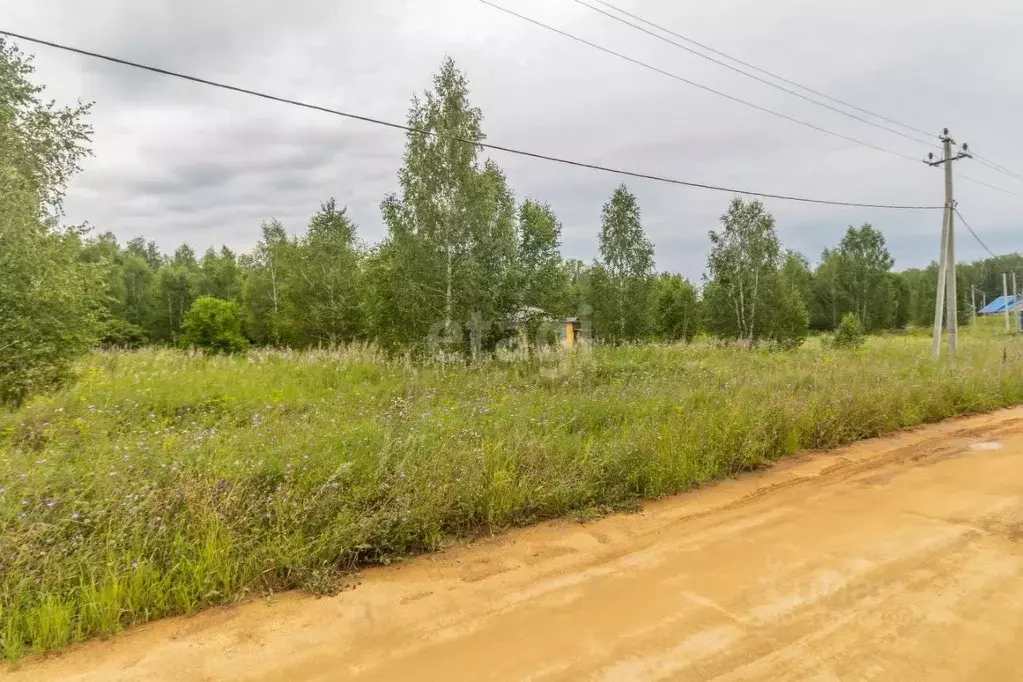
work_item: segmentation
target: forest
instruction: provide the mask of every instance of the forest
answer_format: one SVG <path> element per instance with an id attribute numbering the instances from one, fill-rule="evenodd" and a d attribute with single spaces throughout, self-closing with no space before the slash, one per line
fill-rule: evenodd
<path id="1" fill-rule="evenodd" d="M 487 350 L 513 335 L 515 324 L 572 317 L 585 318 L 588 333 L 599 342 L 688 341 L 701 332 L 721 338 L 795 346 L 811 331 L 833 331 L 848 312 L 867 333 L 931 323 L 937 267 L 896 272 L 882 230 L 868 224 L 850 226 L 839 242 L 812 260 L 781 245 L 773 217 L 761 202 L 732 198 L 710 238 L 706 271 L 698 281 L 655 271 L 654 246 L 644 232 L 640 205 L 623 183 L 594 215 L 600 253 L 589 263 L 561 257 L 561 225 L 553 207 L 537 197 L 517 201 L 499 166 L 472 143 L 485 140 L 482 112 L 470 103 L 467 79 L 450 58 L 443 63 L 430 89 L 414 99 L 408 117 L 409 133 L 396 191 L 382 199 L 381 212 L 388 233 L 381 242 L 369 245 L 335 199 L 326 199 L 305 226 L 284 225 L 271 217 L 252 231 L 258 243 L 246 254 L 224 247 L 199 254 L 186 243 L 169 255 L 141 236 L 121 244 L 113 233 L 58 227 L 64 190 L 89 150 L 88 106 L 60 109 L 39 99 L 43 88 L 30 83 L 31 63 L 10 45 L 2 49 L 11 115 L 5 120 L 4 215 L 22 222 L 2 235 L 4 319 L 0 321 L 0 393 L 10 403 L 61 380 L 73 358 L 89 347 L 192 346 L 235 353 L 251 345 L 302 349 L 365 342 L 398 353 L 438 346 L 464 349 L 470 327 Z M 961 322 L 969 321 L 971 286 L 993 298 L 999 294 L 1001 273 L 1018 269 L 1022 257 L 1015 255 L 960 266 Z"/>

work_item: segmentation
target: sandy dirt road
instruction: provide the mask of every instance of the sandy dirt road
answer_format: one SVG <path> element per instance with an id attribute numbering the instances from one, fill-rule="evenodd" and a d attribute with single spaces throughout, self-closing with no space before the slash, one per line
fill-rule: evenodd
<path id="1" fill-rule="evenodd" d="M 151 624 L 108 641 L 90 643 L 46 660 L 28 661 L 4 672 L 13 680 L 472 680 L 1023 680 L 1023 407 L 914 430 L 829 453 L 798 456 L 767 471 L 645 506 L 643 513 L 611 517 L 592 523 L 557 522 L 366 573 L 360 586 L 335 598 L 319 599 L 293 595 Z"/>

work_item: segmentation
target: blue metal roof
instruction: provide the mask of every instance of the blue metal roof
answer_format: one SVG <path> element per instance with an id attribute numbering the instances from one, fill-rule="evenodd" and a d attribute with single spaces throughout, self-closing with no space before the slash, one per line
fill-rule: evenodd
<path id="1" fill-rule="evenodd" d="M 1000 296 L 982 309 L 978 311 L 978 314 L 984 314 L 1001 313 L 1005 311 L 1006 307 L 1011 311 L 1015 310 L 1019 303 L 1015 302 L 1013 296 Z"/>

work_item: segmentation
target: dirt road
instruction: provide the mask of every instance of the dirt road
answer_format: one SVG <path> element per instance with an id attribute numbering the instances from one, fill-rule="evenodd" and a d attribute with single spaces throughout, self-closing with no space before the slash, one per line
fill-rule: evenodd
<path id="1" fill-rule="evenodd" d="M 768 471 L 646 506 L 641 514 L 617 516 L 586 524 L 565 521 L 513 532 L 489 541 L 366 573 L 360 586 L 332 599 L 294 596 L 151 624 L 109 641 L 89 643 L 46 661 L 29 661 L 6 673 L 14 680 L 508 680 L 1023 680 L 1023 408 L 918 429 L 830 453 L 799 456 Z"/>

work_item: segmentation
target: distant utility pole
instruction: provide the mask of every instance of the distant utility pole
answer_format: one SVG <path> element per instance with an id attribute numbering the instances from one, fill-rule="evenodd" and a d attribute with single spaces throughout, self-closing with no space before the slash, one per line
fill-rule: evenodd
<path id="1" fill-rule="evenodd" d="M 1016 274 L 1014 271 L 1012 274 L 1013 300 L 1012 298 L 1013 314 L 1012 316 L 1014 325 L 1013 332 L 1018 332 L 1020 328 L 1020 324 L 1019 320 L 1020 312 L 1017 302 L 1018 298 Z"/>
<path id="2" fill-rule="evenodd" d="M 1003 299 L 1005 302 L 1004 311 L 1006 332 L 1011 331 L 1010 320 L 1009 305 L 1008 290 L 1007 277 L 1006 273 L 1003 273 Z"/>
<path id="3" fill-rule="evenodd" d="M 954 219 L 955 203 L 953 194 L 952 171 L 952 162 L 965 158 L 972 158 L 968 150 L 968 143 L 963 143 L 960 152 L 953 157 L 952 146 L 956 143 L 950 136 L 948 128 L 945 128 L 940 138 L 943 144 L 943 158 L 937 161 L 933 160 L 933 154 L 929 153 L 925 163 L 932 166 L 944 165 L 945 177 L 945 202 L 938 272 L 938 280 L 934 322 L 933 353 L 935 357 L 940 356 L 943 308 L 947 304 L 945 323 L 949 333 L 949 354 L 954 357 L 957 349 L 957 302 L 955 253 L 954 240 Z"/>
<path id="4" fill-rule="evenodd" d="M 976 327 L 976 316 L 977 312 L 976 299 L 976 287 L 971 282 L 971 326 Z"/>

